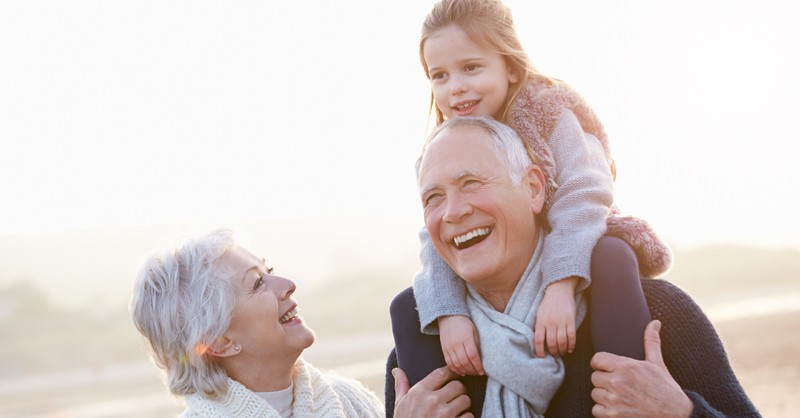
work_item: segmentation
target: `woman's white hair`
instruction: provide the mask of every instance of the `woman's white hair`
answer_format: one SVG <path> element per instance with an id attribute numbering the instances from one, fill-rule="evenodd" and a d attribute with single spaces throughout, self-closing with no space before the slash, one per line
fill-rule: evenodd
<path id="1" fill-rule="evenodd" d="M 519 136 L 514 129 L 490 117 L 482 116 L 478 117 L 458 117 L 450 118 L 437 126 L 427 138 L 421 154 L 416 163 L 417 178 L 422 160 L 431 144 L 445 131 L 452 128 L 464 126 L 472 126 L 480 128 L 489 133 L 492 139 L 490 143 L 491 148 L 497 157 L 504 163 L 513 184 L 519 185 L 533 161 L 531 156 L 524 142 Z"/>
<path id="2" fill-rule="evenodd" d="M 176 248 L 152 255 L 141 268 L 137 276 L 130 304 L 130 311 L 135 326 L 147 340 L 155 363 L 165 372 L 169 389 L 174 395 L 179 396 L 195 393 L 214 398 L 227 393 L 227 374 L 207 353 L 207 348 L 211 347 L 221 338 L 230 324 L 235 301 L 234 292 L 227 277 L 230 273 L 214 267 L 214 263 L 227 250 L 235 246 L 232 231 L 222 229 L 207 235 L 187 241 Z"/>

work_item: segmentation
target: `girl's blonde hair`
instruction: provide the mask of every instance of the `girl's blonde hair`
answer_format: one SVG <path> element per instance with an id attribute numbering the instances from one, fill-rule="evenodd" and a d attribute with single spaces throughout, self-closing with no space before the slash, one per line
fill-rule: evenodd
<path id="1" fill-rule="evenodd" d="M 537 76 L 550 80 L 535 69 L 523 48 L 516 32 L 511 11 L 505 4 L 498 0 L 441 0 L 435 5 L 424 21 L 421 33 L 419 49 L 420 59 L 426 76 L 430 77 L 423 53 L 426 40 L 436 31 L 452 25 L 458 26 L 469 36 L 472 41 L 490 48 L 504 58 L 512 73 L 518 74 L 518 82 L 509 86 L 509 93 L 501 113 L 502 117 L 501 121 L 506 122 L 508 109 L 522 86 L 526 85 L 530 77 Z M 432 91 L 430 103 L 430 112 L 435 114 L 437 126 L 445 120 L 444 115 L 437 106 Z"/>

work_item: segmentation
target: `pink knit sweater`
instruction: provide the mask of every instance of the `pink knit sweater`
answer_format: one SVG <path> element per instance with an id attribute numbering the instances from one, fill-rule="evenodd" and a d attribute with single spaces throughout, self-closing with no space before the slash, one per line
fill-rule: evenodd
<path id="1" fill-rule="evenodd" d="M 583 130 L 597 138 L 601 144 L 608 160 L 612 162 L 609 142 L 602 124 L 594 112 L 580 95 L 566 84 L 557 80 L 553 83 L 541 76 L 534 76 L 525 87 L 521 89 L 509 110 L 508 122 L 528 144 L 536 161 L 542 168 L 547 179 L 545 213 L 552 206 L 556 190 L 558 186 L 555 181 L 558 169 L 553 158 L 550 141 L 553 132 L 564 111 L 569 110 L 575 114 Z M 666 273 L 671 267 L 673 257 L 670 248 L 655 232 L 646 221 L 630 216 L 621 216 L 614 209 L 607 220 L 607 234 L 624 240 L 635 250 L 639 262 L 640 272 L 643 277 L 658 277 Z M 613 162 L 610 168 L 614 172 Z"/>

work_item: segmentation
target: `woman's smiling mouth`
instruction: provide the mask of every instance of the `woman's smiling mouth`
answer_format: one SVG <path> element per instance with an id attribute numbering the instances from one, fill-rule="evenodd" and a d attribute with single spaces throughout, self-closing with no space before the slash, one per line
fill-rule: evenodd
<path id="1" fill-rule="evenodd" d="M 285 314 L 279 319 L 279 323 L 283 324 L 288 322 L 298 316 L 298 310 L 296 306 L 289 311 Z"/>

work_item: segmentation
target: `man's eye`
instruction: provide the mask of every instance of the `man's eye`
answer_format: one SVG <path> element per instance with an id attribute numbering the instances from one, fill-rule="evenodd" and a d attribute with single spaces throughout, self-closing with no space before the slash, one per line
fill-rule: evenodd
<path id="1" fill-rule="evenodd" d="M 438 204 L 441 200 L 443 195 L 439 194 L 434 194 L 427 196 L 424 200 L 424 206 L 426 207 Z"/>
<path id="2" fill-rule="evenodd" d="M 467 188 L 474 188 L 480 185 L 480 183 L 479 181 L 474 179 L 469 179 L 471 180 L 466 180 L 464 183 L 464 187 Z"/>

